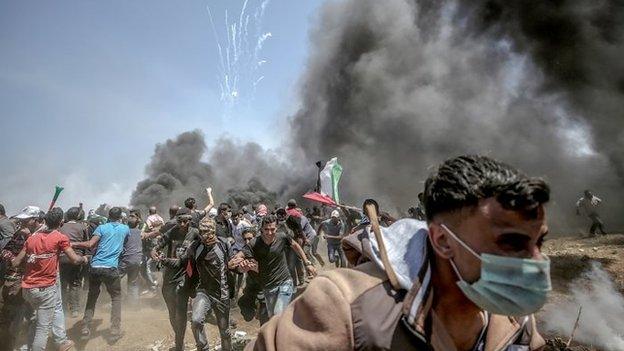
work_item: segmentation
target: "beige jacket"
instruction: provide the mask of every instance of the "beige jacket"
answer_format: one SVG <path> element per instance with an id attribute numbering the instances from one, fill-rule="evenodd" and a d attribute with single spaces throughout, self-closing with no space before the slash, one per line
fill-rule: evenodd
<path id="1" fill-rule="evenodd" d="M 351 269 L 337 269 L 323 273 L 311 281 L 305 292 L 293 301 L 282 314 L 274 317 L 262 327 L 256 340 L 247 346 L 245 350 L 275 350 L 279 351 L 314 350 L 397 350 L 414 351 L 419 350 L 454 351 L 455 347 L 444 327 L 430 307 L 434 292 L 429 291 L 416 316 L 414 325 L 408 324 L 406 318 L 420 284 L 415 284 L 409 292 L 393 290 L 383 271 L 372 262 L 368 262 Z M 510 345 L 520 345 L 511 350 L 539 350 L 545 343 L 536 330 L 534 317 L 530 316 L 521 321 L 505 316 L 491 315 L 485 342 L 485 351 L 506 351 Z"/>

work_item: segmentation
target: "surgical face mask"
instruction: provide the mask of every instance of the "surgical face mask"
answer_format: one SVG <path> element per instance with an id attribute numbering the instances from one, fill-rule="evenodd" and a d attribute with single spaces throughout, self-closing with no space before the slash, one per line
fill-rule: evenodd
<path id="1" fill-rule="evenodd" d="M 552 290 L 550 275 L 550 260 L 543 254 L 543 260 L 526 259 L 487 254 L 478 254 L 449 229 L 446 225 L 442 224 L 443 228 L 462 246 L 481 261 L 481 278 L 472 284 L 463 280 L 452 258 L 450 262 L 459 279 L 457 283 L 465 296 L 482 309 L 495 314 L 510 316 L 525 316 L 536 312 L 544 305 L 547 299 L 548 292 Z"/>

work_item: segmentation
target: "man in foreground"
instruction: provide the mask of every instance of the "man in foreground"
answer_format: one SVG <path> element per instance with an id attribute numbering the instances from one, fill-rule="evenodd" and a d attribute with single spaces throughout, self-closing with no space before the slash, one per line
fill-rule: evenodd
<path id="1" fill-rule="evenodd" d="M 152 250 L 151 255 L 154 260 L 162 262 L 163 268 L 163 281 L 162 292 L 168 311 L 170 323 L 175 335 L 175 346 L 170 350 L 180 351 L 184 350 L 184 336 L 186 329 L 187 319 L 188 301 L 193 289 L 184 265 L 178 264 L 180 258 L 187 254 L 187 251 L 198 236 L 198 229 L 193 227 L 191 223 L 193 219 L 191 211 L 187 208 L 181 208 L 177 213 L 176 218 L 177 224 L 162 235 L 157 245 Z"/>
<path id="2" fill-rule="evenodd" d="M 199 239 L 193 247 L 189 255 L 197 272 L 198 278 L 197 292 L 192 304 L 192 311 L 191 326 L 198 351 L 210 351 L 204 328 L 204 321 L 209 310 L 214 311 L 221 341 L 221 350 L 226 351 L 231 351 L 231 338 L 229 326 L 230 322 L 230 289 L 228 281 L 228 265 L 230 249 L 227 239 L 216 236 L 216 225 L 214 220 L 210 218 L 204 218 L 199 224 Z"/>
<path id="3" fill-rule="evenodd" d="M 268 215 L 262 218 L 261 229 L 261 236 L 253 239 L 234 257 L 246 257 L 237 266 L 241 272 L 258 269 L 260 283 L 263 289 L 268 313 L 270 317 L 281 313 L 291 300 L 294 293 L 293 283 L 287 266 L 286 257 L 287 250 L 293 249 L 305 264 L 307 272 L 310 276 L 316 276 L 316 270 L 312 264 L 307 258 L 303 250 L 299 244 L 287 235 L 277 232 L 277 218 L 273 215 Z"/>
<path id="4" fill-rule="evenodd" d="M 255 342 L 247 346 L 249 350 L 361 350 L 365 349 L 461 351 L 476 350 L 538 350 L 545 342 L 537 332 L 532 314 L 542 307 L 551 288 L 548 259 L 539 252 L 547 230 L 544 205 L 549 201 L 549 189 L 543 180 L 525 176 L 512 167 L 486 157 L 476 156 L 461 156 L 444 162 L 425 182 L 424 200 L 427 223 L 404 218 L 388 228 L 382 228 L 381 234 L 391 256 L 378 256 L 375 250 L 371 261 L 350 269 L 339 269 L 325 273 L 311 282 L 307 290 L 280 315 L 263 326 Z M 373 221 L 372 229 L 378 233 L 377 221 Z M 375 236 L 369 238 L 379 247 Z"/>

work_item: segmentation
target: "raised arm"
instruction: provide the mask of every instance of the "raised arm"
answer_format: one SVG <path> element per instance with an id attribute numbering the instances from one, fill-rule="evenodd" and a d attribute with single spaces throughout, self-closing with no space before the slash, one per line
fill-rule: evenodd
<path id="1" fill-rule="evenodd" d="M 212 193 L 212 189 L 211 187 L 207 187 L 206 190 L 208 198 L 208 203 L 204 210 L 207 214 L 214 206 L 214 201 Z"/>

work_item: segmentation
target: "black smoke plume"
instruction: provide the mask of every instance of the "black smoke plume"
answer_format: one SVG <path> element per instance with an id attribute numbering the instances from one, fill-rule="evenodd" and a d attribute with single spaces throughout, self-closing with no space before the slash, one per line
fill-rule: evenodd
<path id="1" fill-rule="evenodd" d="M 138 183 L 131 197 L 131 205 L 137 207 L 157 206 L 162 213 L 170 206 L 176 204 L 180 206 L 187 197 L 195 197 L 200 208 L 207 204 L 206 187 L 212 187 L 216 203 L 226 201 L 236 207 L 262 201 L 274 203 L 277 196 L 282 195 L 288 191 L 290 184 L 296 183 L 288 178 L 287 166 L 280 160 L 279 155 L 262 149 L 258 144 L 252 143 L 240 144 L 232 140 L 224 138 L 219 139 L 211 149 L 207 148 L 203 134 L 199 130 L 179 134 L 175 139 L 168 140 L 163 144 L 156 145 L 155 152 L 146 168 L 146 179 Z"/>
<path id="2" fill-rule="evenodd" d="M 345 199 L 359 202 L 366 194 L 378 197 L 386 203 L 404 207 L 414 202 L 431 167 L 452 156 L 467 153 L 486 154 L 506 161 L 533 175 L 545 176 L 552 185 L 554 192 L 552 210 L 560 227 L 580 227 L 584 223 L 573 220 L 574 204 L 582 190 L 590 188 L 603 198 L 610 223 L 624 222 L 617 214 L 621 209 L 623 157 L 624 65 L 622 39 L 622 3 L 614 1 L 583 2 L 579 1 L 464 1 L 352 0 L 328 2 L 323 8 L 320 23 L 312 34 L 312 52 L 301 87 L 302 107 L 292 120 L 294 143 L 304 152 L 306 163 L 336 155 L 346 170 L 341 188 Z"/>
<path id="3" fill-rule="evenodd" d="M 166 200 L 177 198 L 178 191 L 187 192 L 211 184 L 223 191 L 244 187 L 253 176 L 280 199 L 297 196 L 314 186 L 316 176 L 314 162 L 337 155 L 345 171 L 340 188 L 343 201 L 358 205 L 365 197 L 376 197 L 389 209 L 413 205 L 431 168 L 449 157 L 469 153 L 486 154 L 516 166 L 530 174 L 546 177 L 554 190 L 551 211 L 559 228 L 580 230 L 586 224 L 574 218 L 574 204 L 584 189 L 589 188 L 602 198 L 607 226 L 624 225 L 620 202 L 623 197 L 624 131 L 624 79 L 622 2 L 553 0 L 534 2 L 519 1 L 343 0 L 326 2 L 311 36 L 311 54 L 300 84 L 300 109 L 289 121 L 287 155 L 277 155 L 254 144 L 240 145 L 223 138 L 207 155 L 205 164 L 198 156 L 180 164 L 192 174 L 201 173 L 208 182 L 199 183 L 188 176 L 171 175 L 174 171 L 158 165 L 164 162 L 159 155 L 165 147 L 161 145 L 148 168 L 148 179 L 139 184 L 132 202 L 145 204 L 159 197 Z"/>

